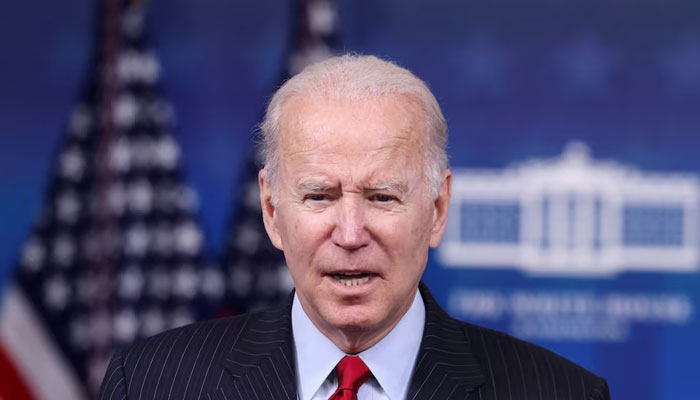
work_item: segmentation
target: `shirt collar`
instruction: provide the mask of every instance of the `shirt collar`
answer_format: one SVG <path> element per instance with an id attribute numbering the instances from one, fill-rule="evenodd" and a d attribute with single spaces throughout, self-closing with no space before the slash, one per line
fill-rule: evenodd
<path id="1" fill-rule="evenodd" d="M 296 355 L 297 385 L 297 390 L 300 400 L 306 400 L 311 399 L 318 389 L 328 377 L 345 353 L 338 348 L 323 334 L 313 324 L 304 311 L 295 292 L 292 307 L 292 326 Z"/>
<path id="2" fill-rule="evenodd" d="M 419 291 L 417 291 L 412 305 L 393 330 L 376 344 L 358 355 L 369 368 L 382 389 L 390 399 L 403 399 L 406 395 L 422 338 L 425 321 L 425 307 Z M 309 400 L 325 381 L 338 363 L 346 354 L 317 329 L 305 313 L 295 292 L 292 308 L 292 326 L 296 351 L 297 385 L 300 400 Z"/>

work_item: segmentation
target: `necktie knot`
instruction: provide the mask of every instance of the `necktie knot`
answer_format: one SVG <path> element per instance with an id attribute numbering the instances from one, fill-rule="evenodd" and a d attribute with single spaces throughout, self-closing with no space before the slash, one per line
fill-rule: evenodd
<path id="1" fill-rule="evenodd" d="M 336 374 L 338 381 L 338 388 L 331 398 L 328 400 L 357 399 L 357 392 L 359 388 L 371 375 L 371 373 L 363 361 L 357 356 L 346 356 L 340 361 L 336 367 Z"/>

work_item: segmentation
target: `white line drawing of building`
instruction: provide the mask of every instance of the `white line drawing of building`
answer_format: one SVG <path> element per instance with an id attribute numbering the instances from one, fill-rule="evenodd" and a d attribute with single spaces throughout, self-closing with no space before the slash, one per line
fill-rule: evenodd
<path id="1" fill-rule="evenodd" d="M 458 268 L 516 268 L 537 275 L 611 276 L 626 270 L 674 272 L 690 272 L 698 270 L 700 241 L 698 229 L 700 185 L 697 175 L 676 173 L 648 173 L 614 162 L 593 160 L 586 145 L 581 142 L 571 142 L 560 156 L 550 159 L 526 161 L 501 170 L 462 169 L 453 171 L 452 200 L 446 233 L 438 252 L 438 259 L 444 266 Z"/>

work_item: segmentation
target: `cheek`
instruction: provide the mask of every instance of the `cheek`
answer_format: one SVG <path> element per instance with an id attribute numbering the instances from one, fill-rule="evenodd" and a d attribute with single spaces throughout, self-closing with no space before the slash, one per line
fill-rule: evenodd
<path id="1" fill-rule="evenodd" d="M 278 219 L 278 225 L 285 248 L 285 252 L 292 256 L 296 260 L 311 258 L 328 234 L 328 225 L 322 215 L 303 213 L 296 210 L 292 210 L 284 213 L 284 217 Z"/>
<path id="2" fill-rule="evenodd" d="M 427 206 L 423 206 L 422 208 L 418 209 L 416 213 L 409 218 L 410 227 L 405 230 L 411 232 L 414 243 L 419 244 L 422 249 L 424 243 L 428 244 L 433 224 L 433 209 Z"/>
<path id="3" fill-rule="evenodd" d="M 285 256 L 289 256 L 297 246 L 295 232 L 298 231 L 298 223 L 294 217 L 294 214 L 289 212 L 289 210 L 282 208 L 277 208 L 275 216 L 274 223 L 276 230 L 280 237 L 284 250 Z"/>
<path id="4" fill-rule="evenodd" d="M 392 258 L 398 258 L 406 260 L 416 259 L 428 249 L 430 226 L 430 219 L 422 217 L 424 214 L 410 216 L 404 215 L 397 218 L 377 218 L 373 224 L 377 239 L 388 253 L 392 254 Z"/>
<path id="5" fill-rule="evenodd" d="M 329 224 L 325 215 L 310 213 L 297 213 L 291 221 L 289 234 L 294 240 L 309 243 L 314 242 L 325 235 L 329 228 Z"/>

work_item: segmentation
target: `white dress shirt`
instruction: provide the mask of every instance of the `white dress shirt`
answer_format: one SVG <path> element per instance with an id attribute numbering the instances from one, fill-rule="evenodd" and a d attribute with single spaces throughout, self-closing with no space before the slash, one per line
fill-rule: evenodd
<path id="1" fill-rule="evenodd" d="M 358 400 L 403 400 L 406 396 L 423 334 L 425 319 L 425 307 L 421 296 L 418 291 L 410 308 L 390 333 L 373 346 L 358 354 L 373 374 L 358 390 Z M 337 390 L 337 379 L 333 369 L 346 354 L 317 329 L 305 313 L 295 293 L 292 309 L 292 325 L 296 354 L 297 393 L 300 400 L 327 400 Z"/>

